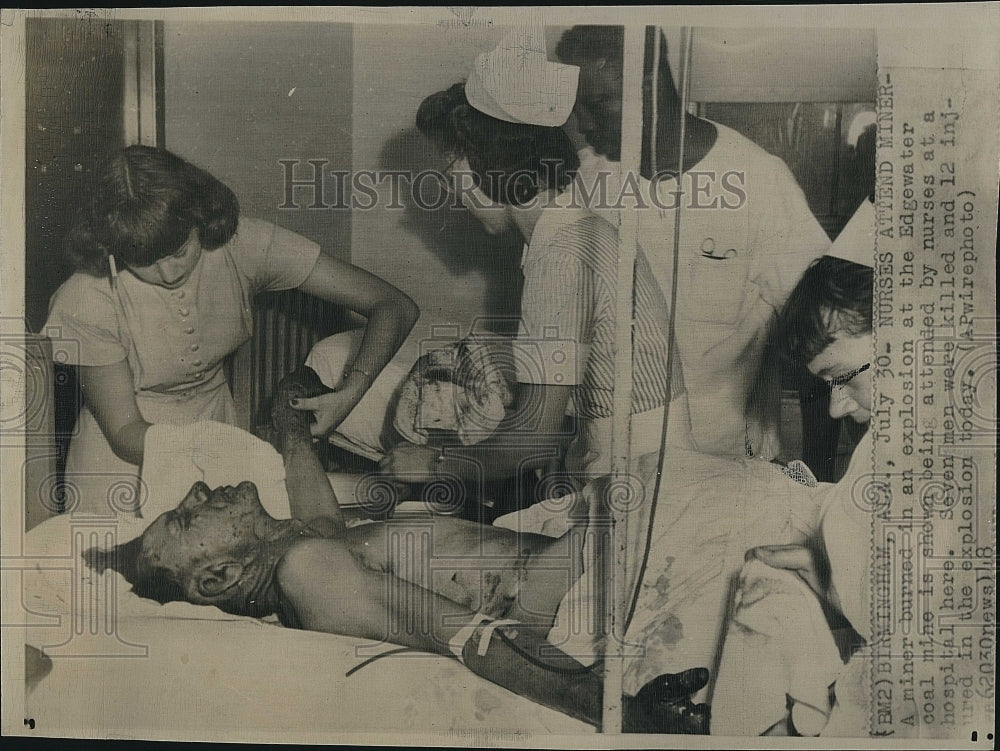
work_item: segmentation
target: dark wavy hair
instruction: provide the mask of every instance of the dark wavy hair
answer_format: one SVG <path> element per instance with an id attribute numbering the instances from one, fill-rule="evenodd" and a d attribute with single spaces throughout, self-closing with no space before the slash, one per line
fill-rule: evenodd
<path id="1" fill-rule="evenodd" d="M 873 327 L 873 268 L 832 256 L 823 256 L 812 263 L 791 293 L 780 314 L 772 335 L 780 352 L 792 362 L 803 365 L 809 363 L 834 341 L 835 336 L 840 333 L 856 336 L 871 332 Z"/>
<path id="2" fill-rule="evenodd" d="M 620 25 L 576 25 L 562 34 L 555 50 L 556 57 L 564 62 L 603 59 L 611 63 L 621 66 L 623 62 L 624 36 L 624 27 Z"/>
<path id="3" fill-rule="evenodd" d="M 510 205 L 524 205 L 544 189 L 561 190 L 569 184 L 579 165 L 579 159 L 570 139 L 560 128 L 513 123 L 497 119 L 481 112 L 469 105 L 461 82 L 425 98 L 417 111 L 416 124 L 418 129 L 445 151 L 468 160 L 478 186 L 491 200 Z"/>
<path id="4" fill-rule="evenodd" d="M 83 552 L 83 557 L 88 566 L 100 574 L 109 568 L 121 574 L 132 586 L 132 591 L 138 596 L 164 604 L 168 602 L 186 600 L 186 594 L 182 583 L 171 570 L 164 567 L 150 565 L 142 555 L 142 536 L 108 550 L 97 548 L 90 548 Z"/>
<path id="5" fill-rule="evenodd" d="M 109 271 L 108 256 L 114 254 L 117 263 L 127 266 L 144 267 L 177 252 L 195 229 L 203 249 L 211 250 L 228 243 L 238 227 L 239 203 L 232 191 L 213 176 L 168 151 L 134 144 L 126 148 L 110 161 L 99 174 L 91 188 L 91 199 L 81 219 L 66 237 L 64 248 L 77 270 L 101 277 Z"/>
<path id="6" fill-rule="evenodd" d="M 109 549 L 91 548 L 84 551 L 82 555 L 86 564 L 100 574 L 109 568 L 121 574 L 131 585 L 131 591 L 138 596 L 163 604 L 176 601 L 192 602 L 186 592 L 184 579 L 188 572 L 176 572 L 166 567 L 150 563 L 142 553 L 142 536 Z M 242 588 L 237 588 L 229 597 L 220 599 L 212 604 L 225 612 L 241 616 L 264 617 L 272 613 L 264 605 L 248 599 Z"/>

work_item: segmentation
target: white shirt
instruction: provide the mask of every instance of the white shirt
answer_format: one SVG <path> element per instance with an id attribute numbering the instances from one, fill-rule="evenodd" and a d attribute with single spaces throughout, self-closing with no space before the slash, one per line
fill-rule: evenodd
<path id="1" fill-rule="evenodd" d="M 748 435 L 756 454 L 767 444 L 758 426 L 749 426 L 745 413 L 746 398 L 760 361 L 767 327 L 808 265 L 828 249 L 830 240 L 813 215 L 793 175 L 781 159 L 770 154 L 730 128 L 715 123 L 718 136 L 715 144 L 693 170 L 686 172 L 681 214 L 675 331 L 691 412 L 693 437 L 699 450 L 724 455 L 743 456 Z M 665 297 L 670 300 L 673 280 L 673 247 L 677 182 L 669 178 L 654 184 L 640 176 L 625 183 L 625 200 L 617 204 L 622 184 L 617 164 L 587 149 L 582 150 L 578 179 L 591 194 L 601 173 L 606 173 L 608 201 L 602 206 L 589 201 L 592 210 L 618 227 L 620 206 L 635 205 L 628 196 L 636 185 L 643 202 L 639 204 L 639 241 Z"/>

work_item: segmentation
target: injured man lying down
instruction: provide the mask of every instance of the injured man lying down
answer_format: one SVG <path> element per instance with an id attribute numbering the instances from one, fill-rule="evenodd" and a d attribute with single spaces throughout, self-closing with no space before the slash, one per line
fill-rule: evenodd
<path id="1" fill-rule="evenodd" d="M 387 524 L 374 523 L 348 528 L 337 498 L 315 453 L 307 413 L 290 409 L 289 399 L 314 396 L 327 390 L 309 368 L 302 368 L 282 383 L 272 409 L 276 445 L 283 457 L 292 519 L 275 519 L 265 511 L 252 482 L 212 489 L 197 482 L 178 506 L 155 519 L 141 536 L 110 551 L 88 550 L 84 558 L 95 569 L 114 568 L 131 583 L 136 594 L 164 603 L 177 600 L 217 607 L 229 613 L 259 617 L 276 614 L 284 626 L 396 643 L 416 649 L 456 657 L 473 672 L 516 693 L 599 727 L 602 712 L 602 681 L 599 664 L 585 666 L 546 640 L 558 607 L 583 566 L 573 532 L 558 539 L 516 532 L 449 517 L 433 518 L 433 549 L 426 554 L 458 561 L 450 571 L 437 567 L 431 584 L 416 574 L 426 567 L 405 562 L 399 546 L 387 545 Z M 623 696 L 625 730 L 634 732 L 708 733 L 709 707 L 690 700 L 708 682 L 708 669 L 698 664 L 687 669 L 655 677 L 633 696 Z M 393 520 L 391 533 L 406 536 L 405 522 Z M 414 532 L 426 533 L 426 521 Z"/>

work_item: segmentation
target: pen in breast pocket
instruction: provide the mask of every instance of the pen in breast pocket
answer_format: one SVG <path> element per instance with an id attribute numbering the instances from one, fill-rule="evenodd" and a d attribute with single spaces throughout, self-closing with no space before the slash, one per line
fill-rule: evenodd
<path id="1" fill-rule="evenodd" d="M 738 254 L 736 248 L 728 248 L 720 254 L 716 254 L 716 244 L 714 238 L 709 237 L 704 239 L 700 245 L 701 255 L 707 259 L 716 260 L 723 260 L 731 258 L 735 258 Z"/>

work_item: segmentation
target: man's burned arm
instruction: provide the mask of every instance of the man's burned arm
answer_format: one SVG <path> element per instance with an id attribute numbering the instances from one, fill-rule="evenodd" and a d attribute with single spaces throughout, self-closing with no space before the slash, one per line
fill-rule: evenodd
<path id="1" fill-rule="evenodd" d="M 330 484 L 314 447 L 309 425 L 313 413 L 293 409 L 289 404 L 289 399 L 314 396 L 331 391 L 324 386 L 315 372 L 303 366 L 280 383 L 273 401 L 271 413 L 276 445 L 284 460 L 286 489 L 288 493 L 292 517 L 305 522 L 322 536 L 336 536 L 347 530 L 339 502 Z"/>

